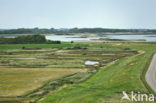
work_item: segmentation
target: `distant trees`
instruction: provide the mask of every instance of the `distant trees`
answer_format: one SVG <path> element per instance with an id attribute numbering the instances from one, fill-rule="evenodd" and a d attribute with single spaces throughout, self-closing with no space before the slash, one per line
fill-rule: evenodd
<path id="1" fill-rule="evenodd" d="M 14 38 L 14 42 L 15 44 L 22 43 L 20 44 L 34 43 L 45 43 L 46 41 L 45 36 L 41 35 L 29 35 L 25 36 L 21 36 Z"/>
<path id="2" fill-rule="evenodd" d="M 0 44 L 38 44 L 42 43 L 55 44 L 59 44 L 62 42 L 58 41 L 52 41 L 48 40 L 48 42 L 45 37 L 46 36 L 40 35 L 27 35 L 25 36 L 21 36 L 14 38 L 0 38 Z"/>
<path id="3" fill-rule="evenodd" d="M 156 33 L 156 30 L 147 30 L 152 33 Z"/>
<path id="4" fill-rule="evenodd" d="M 80 28 L 64 29 L 53 29 L 55 28 L 48 29 L 44 29 L 34 28 L 28 29 L 24 28 L 20 28 L 18 29 L 2 30 L 1 29 L 0 34 L 46 34 L 55 33 L 57 35 L 70 35 L 72 33 L 98 33 L 113 32 L 111 33 L 118 32 L 136 32 L 134 33 L 139 32 L 152 32 L 156 33 L 156 30 L 150 30 L 146 29 L 148 30 L 133 29 L 115 29 L 99 28 Z"/>
<path id="5" fill-rule="evenodd" d="M 67 31 L 70 33 L 99 33 L 112 32 L 112 33 L 117 32 L 137 32 L 140 30 L 134 29 L 114 29 L 100 28 L 73 28 Z"/>
<path id="6" fill-rule="evenodd" d="M 15 29 L 5 30 L 0 31 L 0 34 L 37 34 L 50 33 L 55 33 L 58 31 L 53 28 L 49 29 L 44 29 L 34 28 L 30 29 L 20 28 L 19 29 Z"/>

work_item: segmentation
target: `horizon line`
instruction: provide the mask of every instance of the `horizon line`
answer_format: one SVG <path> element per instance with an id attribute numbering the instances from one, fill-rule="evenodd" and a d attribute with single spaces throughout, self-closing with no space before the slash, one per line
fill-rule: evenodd
<path id="1" fill-rule="evenodd" d="M 58 28 L 54 27 L 18 27 L 16 28 L 0 28 L 0 30 L 5 30 L 18 29 L 36 29 L 34 28 L 43 29 L 52 29 L 50 28 L 59 29 L 71 29 L 75 28 L 82 29 L 93 29 L 97 28 L 106 29 L 119 29 L 132 30 L 155 30 L 156 28 L 155 29 L 153 28 L 111 28 L 97 27 L 70 27 L 72 28 L 66 27 L 62 27 Z"/>

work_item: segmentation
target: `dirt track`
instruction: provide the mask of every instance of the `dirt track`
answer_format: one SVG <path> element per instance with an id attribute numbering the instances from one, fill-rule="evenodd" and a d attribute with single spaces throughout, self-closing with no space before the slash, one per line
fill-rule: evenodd
<path id="1" fill-rule="evenodd" d="M 153 57 L 152 61 L 150 65 L 146 74 L 145 78 L 148 84 L 152 89 L 155 93 L 156 91 L 156 53 Z"/>

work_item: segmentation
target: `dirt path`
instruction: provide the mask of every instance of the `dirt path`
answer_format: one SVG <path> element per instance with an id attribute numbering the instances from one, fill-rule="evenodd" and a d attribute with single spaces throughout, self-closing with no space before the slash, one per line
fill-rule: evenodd
<path id="1" fill-rule="evenodd" d="M 148 84 L 152 89 L 155 93 L 156 91 L 156 53 L 153 57 L 152 61 L 146 74 L 145 78 Z"/>

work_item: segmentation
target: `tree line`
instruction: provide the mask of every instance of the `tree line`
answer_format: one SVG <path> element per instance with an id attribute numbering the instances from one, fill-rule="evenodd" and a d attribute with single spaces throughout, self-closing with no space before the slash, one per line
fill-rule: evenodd
<path id="1" fill-rule="evenodd" d="M 63 29 L 64 30 L 60 29 L 56 29 L 52 28 L 48 29 L 32 28 L 28 29 L 24 28 L 20 28 L 18 29 L 2 30 L 1 29 L 0 34 L 47 34 L 54 33 L 58 35 L 64 35 L 64 34 L 68 35 L 66 34 L 70 35 L 70 33 L 101 33 L 110 32 L 114 33 L 119 32 L 133 32 L 131 33 L 135 32 L 135 33 L 139 32 L 152 33 L 156 33 L 156 30 L 152 29 L 154 30 L 146 29 L 115 29 L 99 28 L 79 28 Z"/>

